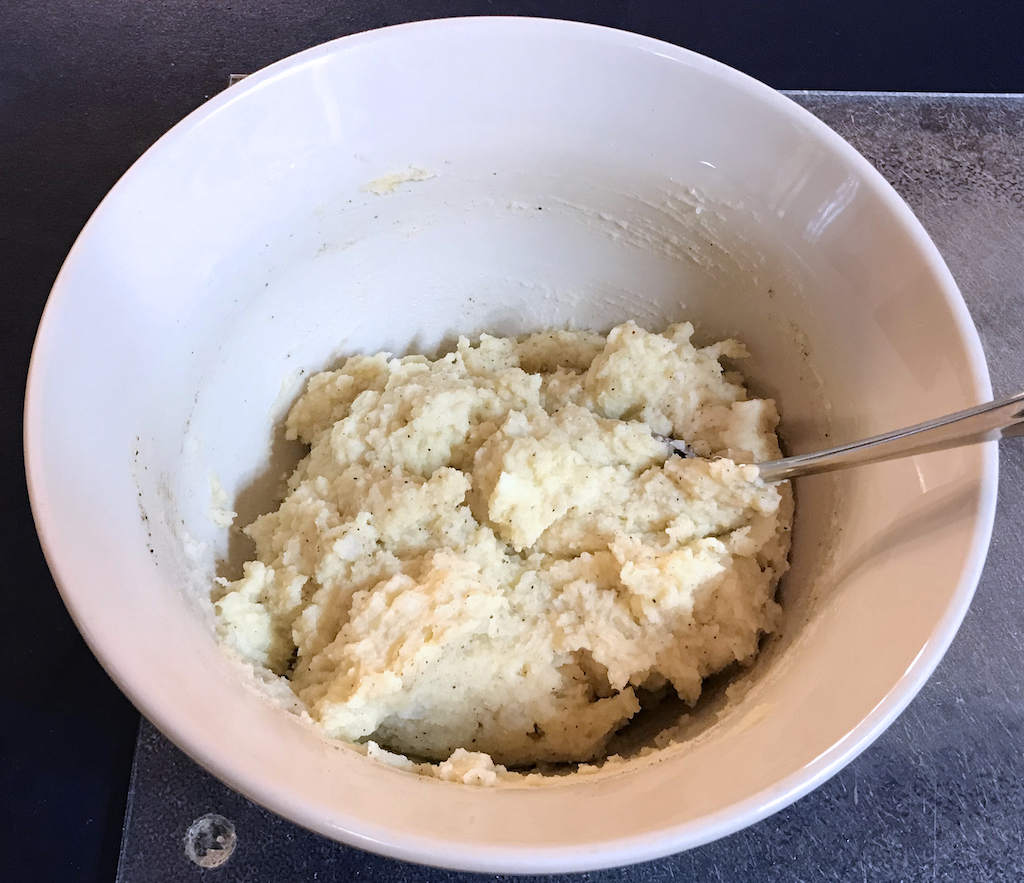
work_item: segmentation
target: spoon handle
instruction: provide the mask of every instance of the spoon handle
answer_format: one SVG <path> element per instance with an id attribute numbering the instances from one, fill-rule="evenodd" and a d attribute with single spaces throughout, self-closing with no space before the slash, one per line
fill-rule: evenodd
<path id="1" fill-rule="evenodd" d="M 769 483 L 856 466 L 1024 434 L 1024 391 L 1014 395 L 909 427 L 822 451 L 757 464 L 761 480 Z"/>

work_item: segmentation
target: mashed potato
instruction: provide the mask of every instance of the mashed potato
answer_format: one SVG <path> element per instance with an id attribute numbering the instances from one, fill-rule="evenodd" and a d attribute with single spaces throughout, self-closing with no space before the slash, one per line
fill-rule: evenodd
<path id="1" fill-rule="evenodd" d="M 704 678 L 736 662 L 749 663 L 778 618 L 775 587 L 787 564 L 792 506 L 788 486 L 764 486 L 748 462 L 779 457 L 774 402 L 748 398 L 738 376 L 723 371 L 719 358 L 742 358 L 746 350 L 733 340 L 695 349 L 688 322 L 653 335 L 628 322 L 602 335 L 559 331 L 512 339 L 460 340 L 455 351 L 434 361 L 418 355 L 394 360 L 385 354 L 352 357 L 338 370 L 315 375 L 287 418 L 287 434 L 310 445 L 279 508 L 244 529 L 257 547 L 240 580 L 224 584 L 215 605 L 223 642 L 246 660 L 286 678 L 309 714 L 329 736 L 436 762 L 482 752 L 505 766 L 600 759 L 610 737 L 640 709 L 640 700 L 671 686 L 687 703 L 697 701 Z M 685 439 L 704 460 L 674 457 L 655 433 Z"/>

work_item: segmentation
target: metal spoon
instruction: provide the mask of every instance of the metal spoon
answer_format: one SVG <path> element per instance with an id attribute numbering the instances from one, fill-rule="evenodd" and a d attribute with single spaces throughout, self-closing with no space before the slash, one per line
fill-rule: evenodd
<path id="1" fill-rule="evenodd" d="M 761 479 L 768 484 L 799 477 L 993 440 L 1024 435 L 1024 391 L 1014 395 L 895 431 L 814 453 L 804 454 L 756 464 Z M 686 444 L 672 439 L 665 439 L 674 450 L 684 456 L 695 456 Z"/>

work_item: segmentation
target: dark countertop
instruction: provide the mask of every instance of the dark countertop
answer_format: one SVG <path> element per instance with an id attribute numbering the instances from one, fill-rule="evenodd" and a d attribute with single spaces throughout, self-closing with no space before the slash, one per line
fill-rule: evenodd
<path id="1" fill-rule="evenodd" d="M 952 647 L 923 691 L 889 730 L 860 757 L 823 786 L 785 810 L 741 832 L 690 852 L 628 868 L 562 878 L 570 883 L 650 883 L 711 880 L 832 881 L 1024 881 L 1024 613 L 1024 495 L 1024 438 L 1002 445 L 999 504 L 991 549 L 975 600 Z M 820 92 L 792 96 L 832 125 L 876 164 L 899 188 L 943 251 L 980 330 L 997 395 L 1024 388 L 1024 137 L 1024 96 L 937 96 Z M 205 874 L 186 859 L 182 840 L 193 821 L 211 812 L 230 820 L 236 830 L 236 848 L 218 879 L 262 883 L 279 880 L 348 879 L 418 883 L 471 883 L 479 877 L 412 866 L 340 846 L 277 817 L 229 790 L 190 761 L 145 722 L 138 742 L 117 883 L 199 883 Z"/>
<path id="2" fill-rule="evenodd" d="M 245 73 L 332 37 L 395 22 L 455 14 L 535 14 L 598 22 L 666 39 L 720 59 L 779 88 L 1024 93 L 1024 6 L 998 0 L 981 11 L 950 3 L 366 2 L 366 0 L 4 0 L 0 5 L 0 353 L 4 357 L 0 420 L 9 443 L 0 455 L 5 496 L 15 513 L 4 533 L 6 614 L 0 619 L 11 674 L 0 686 L 0 859 L 5 881 L 113 881 L 139 717 L 98 666 L 65 612 L 37 545 L 23 479 L 19 421 L 31 342 L 51 281 L 81 227 L 118 175 L 171 125 L 226 85 L 231 73 Z M 960 635 L 921 696 L 869 752 L 803 802 L 738 836 L 634 872 L 590 875 L 589 879 L 1024 880 L 1024 447 L 1005 445 L 996 533 L 984 579 Z M 999 394 L 1024 387 L 1024 99 L 848 99 L 845 106 L 832 95 L 800 98 L 864 150 L 918 211 L 960 284 L 978 322 Z M 148 729 L 138 755 L 150 758 L 150 791 L 141 772 L 133 789 L 134 826 L 128 834 L 164 834 L 180 849 L 181 832 L 155 827 L 154 772 L 183 762 L 179 805 L 185 815 L 210 798 L 188 764 Z M 369 859 L 315 838 L 304 861 L 277 866 L 289 879 L 457 879 Z M 193 879 L 198 872 L 225 879 L 275 879 L 254 876 L 260 858 L 308 834 L 267 824 L 282 834 L 277 846 L 246 858 L 244 830 L 234 862 L 217 872 L 185 866 L 181 877 L 159 850 L 126 852 L 121 881 Z"/>

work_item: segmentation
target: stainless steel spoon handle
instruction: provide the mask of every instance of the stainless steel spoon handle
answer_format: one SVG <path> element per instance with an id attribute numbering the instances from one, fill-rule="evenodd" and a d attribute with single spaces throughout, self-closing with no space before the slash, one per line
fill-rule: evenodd
<path id="1" fill-rule="evenodd" d="M 903 429 L 822 451 L 757 464 L 761 480 L 769 483 L 856 466 L 1024 434 L 1024 391 L 1014 395 Z"/>

